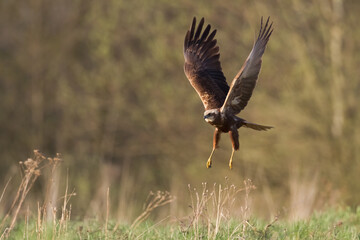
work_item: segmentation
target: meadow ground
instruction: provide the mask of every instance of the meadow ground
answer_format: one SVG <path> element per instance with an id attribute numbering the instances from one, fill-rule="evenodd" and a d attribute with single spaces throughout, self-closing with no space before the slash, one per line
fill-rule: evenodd
<path id="1" fill-rule="evenodd" d="M 61 160 L 59 155 L 53 158 L 47 158 L 37 151 L 34 151 L 34 157 L 20 163 L 22 171 L 22 179 L 14 196 L 6 194 L 10 179 L 6 184 L 0 196 L 0 204 L 8 205 L 9 211 L 1 216 L 0 227 L 0 239 L 149 239 L 360 239 L 360 208 L 341 207 L 331 208 L 315 213 L 306 220 L 290 220 L 280 215 L 269 221 L 265 221 L 252 215 L 250 196 L 252 191 L 255 187 L 250 180 L 244 181 L 244 186 L 238 187 L 230 183 L 225 185 L 217 184 L 209 186 L 204 182 L 199 190 L 189 186 L 189 213 L 184 217 L 174 216 L 170 214 L 164 217 L 148 218 L 154 210 L 173 203 L 176 199 L 168 192 L 158 191 L 150 194 L 145 202 L 141 214 L 130 223 L 126 224 L 112 218 L 110 197 L 108 188 L 106 198 L 106 203 L 103 210 L 104 218 L 95 218 L 72 216 L 71 199 L 76 193 L 68 189 L 68 179 L 66 179 L 66 188 L 60 203 L 55 208 L 51 202 L 51 195 L 53 183 L 53 174 Z M 38 178 L 47 168 L 50 172 L 44 182 L 48 182 L 44 198 L 35 204 L 26 202 L 27 197 Z"/>
<path id="2" fill-rule="evenodd" d="M 35 219 L 27 224 L 21 223 L 17 224 L 8 239 L 115 239 L 345 239 L 360 239 L 360 208 L 355 211 L 348 208 L 345 209 L 329 210 L 325 212 L 314 214 L 309 220 L 292 222 L 279 220 L 272 223 L 268 223 L 252 218 L 247 221 L 239 221 L 235 219 L 222 223 L 217 232 L 215 229 L 215 222 L 211 225 L 185 225 L 179 221 L 174 221 L 173 223 L 163 224 L 170 219 L 166 219 L 159 223 L 155 223 L 148 221 L 142 223 L 133 230 L 129 225 L 117 225 L 110 221 L 105 229 L 105 224 L 95 221 L 68 221 L 62 230 L 59 225 L 54 229 L 52 224 L 38 232 Z"/>

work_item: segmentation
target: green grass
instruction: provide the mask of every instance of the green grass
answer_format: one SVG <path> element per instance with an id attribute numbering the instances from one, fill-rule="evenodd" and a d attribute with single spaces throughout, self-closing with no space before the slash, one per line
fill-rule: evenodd
<path id="1" fill-rule="evenodd" d="M 269 222 L 258 219 L 253 216 L 249 203 L 249 194 L 255 187 L 249 179 L 244 181 L 242 186 L 238 187 L 228 181 L 225 185 L 217 184 L 210 186 L 203 182 L 201 187 L 196 189 L 188 185 L 190 198 L 189 215 L 185 218 L 179 219 L 175 216 L 170 216 L 158 222 L 152 222 L 149 218 L 150 214 L 156 209 L 172 203 L 175 198 L 168 192 L 151 192 L 144 204 L 143 212 L 129 224 L 119 225 L 116 221 L 111 219 L 111 207 L 108 188 L 106 196 L 106 206 L 103 210 L 106 214 L 101 218 L 106 220 L 73 220 L 72 211 L 70 201 L 75 192 L 68 191 L 68 179 L 66 179 L 66 186 L 62 201 L 57 208 L 53 207 L 48 211 L 49 196 L 52 184 L 52 175 L 61 160 L 58 156 L 51 158 L 47 158 L 37 151 L 34 151 L 34 157 L 20 163 L 21 169 L 23 170 L 22 179 L 14 198 L 10 197 L 5 200 L 12 205 L 7 214 L 0 218 L 0 240 L 7 239 L 95 239 L 206 239 L 342 239 L 360 239 L 360 206 L 356 210 L 349 208 L 330 209 L 326 211 L 315 213 L 307 220 L 297 221 L 286 220 L 286 215 Z M 23 206 L 27 195 L 32 188 L 33 184 L 46 167 L 51 170 L 47 180 L 48 185 L 44 200 L 38 202 L 37 207 L 25 210 Z M 0 198 L 1 203 L 8 184 L 6 184 Z"/>
<path id="2" fill-rule="evenodd" d="M 26 224 L 17 224 L 11 233 L 9 239 L 96 239 L 342 239 L 360 239 L 360 207 L 357 211 L 348 208 L 344 209 L 331 210 L 321 213 L 315 213 L 309 220 L 303 221 L 292 221 L 294 222 L 279 220 L 272 223 L 272 224 L 253 218 L 246 222 L 233 219 L 222 223 L 215 237 L 214 234 L 214 225 L 199 225 L 198 230 L 194 229 L 193 226 L 184 224 L 176 220 L 174 222 L 164 224 L 167 220 L 159 224 L 155 224 L 150 221 L 142 222 L 136 229 L 131 229 L 129 225 L 116 226 L 110 221 L 108 225 L 107 231 L 105 231 L 104 223 L 93 221 L 69 221 L 64 225 L 62 229 L 54 229 L 51 224 L 40 232 L 36 232 L 36 220 L 32 221 L 26 226 Z"/>

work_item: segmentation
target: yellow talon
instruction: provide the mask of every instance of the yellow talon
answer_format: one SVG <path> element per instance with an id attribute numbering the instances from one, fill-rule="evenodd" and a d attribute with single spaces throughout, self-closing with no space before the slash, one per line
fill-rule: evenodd
<path id="1" fill-rule="evenodd" d="M 215 148 L 213 148 L 209 158 L 207 161 L 206 167 L 209 168 L 211 168 L 212 163 L 212 159 L 211 159 L 213 154 L 215 150 Z"/>
<path id="2" fill-rule="evenodd" d="M 229 166 L 230 170 L 232 169 L 232 165 L 233 157 L 235 151 L 233 147 L 231 157 L 229 162 Z"/>
<path id="3" fill-rule="evenodd" d="M 211 166 L 212 162 L 210 158 L 209 158 L 206 165 L 207 168 L 211 168 Z"/>

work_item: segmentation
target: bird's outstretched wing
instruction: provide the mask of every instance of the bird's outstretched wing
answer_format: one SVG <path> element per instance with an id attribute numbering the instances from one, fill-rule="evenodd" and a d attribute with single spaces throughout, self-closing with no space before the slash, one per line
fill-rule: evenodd
<path id="1" fill-rule="evenodd" d="M 229 87 L 224 76 L 219 59 L 220 56 L 219 51 L 219 47 L 215 44 L 218 42 L 214 38 L 217 30 L 213 30 L 210 34 L 211 25 L 207 25 L 207 26 L 201 35 L 204 22 L 204 18 L 201 19 L 197 28 L 196 27 L 196 18 L 194 17 L 190 30 L 187 31 L 184 42 L 184 56 L 185 60 L 184 69 L 185 73 L 191 84 L 200 97 L 206 110 L 217 108 L 220 108 L 224 102 L 229 89 Z"/>
<path id="2" fill-rule="evenodd" d="M 269 18 L 268 18 L 264 27 L 263 26 L 263 18 L 261 18 L 261 26 L 258 37 L 254 44 L 253 48 L 245 62 L 239 72 L 234 79 L 231 85 L 229 92 L 223 105 L 220 112 L 235 114 L 239 114 L 238 113 L 245 108 L 251 96 L 256 84 L 261 67 L 262 60 L 262 56 L 265 50 L 268 41 L 273 31 L 272 26 L 272 22 L 269 26 Z"/>

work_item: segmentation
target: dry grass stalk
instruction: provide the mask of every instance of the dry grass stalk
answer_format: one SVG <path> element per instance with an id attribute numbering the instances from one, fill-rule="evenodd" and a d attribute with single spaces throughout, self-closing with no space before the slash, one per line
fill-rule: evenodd
<path id="1" fill-rule="evenodd" d="M 40 239 L 41 239 L 41 235 L 43 231 L 43 227 L 42 220 L 41 215 L 42 217 L 40 204 L 38 201 L 37 206 L 38 204 L 37 208 L 38 210 L 37 219 L 36 228 L 37 238 Z"/>
<path id="2" fill-rule="evenodd" d="M 134 229 L 142 222 L 147 219 L 151 212 L 155 209 L 170 203 L 175 200 L 175 197 L 174 197 L 168 192 L 157 191 L 156 193 L 150 192 L 147 198 L 147 200 L 144 206 L 144 211 L 135 219 L 130 228 L 133 230 Z"/>
<path id="3" fill-rule="evenodd" d="M 241 209 L 243 221 L 244 221 L 248 224 L 242 224 L 243 230 L 242 228 L 243 236 L 245 232 L 247 227 L 249 224 L 248 220 L 249 220 L 250 209 L 249 200 L 249 195 L 251 191 L 252 190 L 257 188 L 253 185 L 251 180 L 249 179 L 248 179 L 244 181 L 244 184 L 245 188 L 244 187 L 245 192 L 244 205 Z"/>
<path id="4" fill-rule="evenodd" d="M 278 221 L 279 217 L 280 216 L 275 216 L 274 220 L 265 226 L 264 230 L 263 231 L 266 238 L 267 230 L 271 227 Z"/>
<path id="5" fill-rule="evenodd" d="M 61 217 L 58 224 L 58 238 L 60 238 L 61 234 L 66 233 L 67 231 L 68 222 L 70 221 L 71 211 L 71 204 L 69 205 L 69 202 L 72 196 L 76 196 L 75 190 L 73 190 L 70 194 L 68 191 L 68 170 L 67 172 L 66 183 L 65 194 L 63 197 L 63 202 L 61 214 Z"/>
<path id="6" fill-rule="evenodd" d="M 197 188 L 191 189 L 191 185 L 188 185 L 191 201 L 191 206 L 190 206 L 193 212 L 192 216 L 191 217 L 190 223 L 188 228 L 192 227 L 196 237 L 197 235 L 198 237 L 199 229 L 199 221 L 202 216 L 204 216 L 209 223 L 209 219 L 207 214 L 205 214 L 207 210 L 206 205 L 207 203 L 212 197 L 215 193 L 214 191 L 209 194 L 209 190 L 207 188 L 207 183 L 202 183 L 202 191 L 200 195 L 196 189 Z M 196 202 L 193 200 L 196 199 Z"/>
<path id="7" fill-rule="evenodd" d="M 45 197 L 44 201 L 42 205 L 38 202 L 37 227 L 36 225 L 38 238 L 40 239 L 42 235 L 46 230 L 46 228 L 47 224 L 45 224 L 49 216 L 49 212 L 50 210 L 52 215 L 53 231 L 53 240 L 56 235 L 56 211 L 57 213 L 56 207 L 50 208 L 48 208 L 48 207 L 50 203 L 50 193 L 53 192 L 53 185 L 55 172 L 57 168 L 62 160 L 60 155 L 58 152 L 54 158 L 47 157 L 46 165 L 42 167 L 45 168 L 50 169 L 50 173 L 47 177 L 47 181 L 46 188 Z"/>
<path id="8" fill-rule="evenodd" d="M 25 229 L 23 237 L 23 239 L 28 239 L 29 237 L 29 206 L 27 206 L 25 217 L 25 222 L 24 226 L 25 224 Z"/>
<path id="9" fill-rule="evenodd" d="M 45 167 L 51 169 L 46 191 L 45 200 L 42 206 L 38 202 L 37 212 L 36 231 L 38 239 L 41 239 L 45 230 L 46 226 L 44 223 L 47 215 L 46 206 L 49 201 L 49 192 L 50 192 L 53 180 L 53 176 L 57 167 L 61 161 L 60 154 L 58 154 L 53 158 L 47 158 L 37 150 L 34 150 L 34 157 L 28 159 L 24 162 L 20 162 L 22 177 L 20 184 L 17 190 L 17 192 L 7 213 L 0 224 L 0 230 L 3 232 L 0 239 L 8 238 L 15 225 L 19 213 L 26 198 L 26 197 L 36 181 L 43 172 Z M 69 199 L 75 193 L 68 194 L 66 193 L 64 202 L 65 208 L 68 203 Z M 54 230 L 56 232 L 56 207 L 52 211 L 54 218 L 53 224 Z M 28 210 L 25 217 L 25 224 L 27 229 L 29 217 Z M 0 198 L 0 202 L 10 181 L 9 180 L 6 185 Z M 67 211 L 65 215 L 70 216 L 70 211 Z M 9 226 L 4 229 L 5 224 L 9 224 Z M 29 235 L 28 233 L 24 233 L 24 237 Z M 64 218 L 64 209 L 62 218 Z M 9 223 L 9 218 L 11 219 Z"/>
<path id="10" fill-rule="evenodd" d="M 107 240 L 108 238 L 108 227 L 109 211 L 109 187 L 107 188 L 106 203 L 106 213 L 105 228 L 105 239 Z"/>
<path id="11" fill-rule="evenodd" d="M 230 239 L 244 224 L 248 217 L 250 208 L 248 202 L 249 194 L 252 189 L 256 189 L 249 179 L 244 182 L 244 188 L 237 188 L 234 184 L 230 185 L 226 184 L 225 186 L 214 184 L 213 189 L 209 191 L 206 183 L 202 183 L 202 189 L 200 194 L 195 188 L 193 189 L 189 186 L 192 214 L 189 218 L 190 218 L 189 224 L 185 232 L 192 228 L 196 239 L 201 238 L 199 231 L 200 226 L 207 226 L 207 239 L 215 239 L 220 229 L 222 222 L 226 221 L 228 222 L 234 215 L 234 206 L 238 199 L 238 194 L 241 192 L 245 192 L 244 206 L 241 207 L 241 212 L 243 220 L 241 226 L 237 226 L 231 233 L 229 232 L 230 226 L 228 226 L 228 232 Z"/>
<path id="12" fill-rule="evenodd" d="M 6 190 L 12 178 L 9 178 L 9 179 L 6 184 L 0 197 L 0 204 L 2 200 Z"/>
<path id="13" fill-rule="evenodd" d="M 52 214 L 52 218 L 48 213 L 54 213 L 54 209 L 52 208 L 56 208 L 56 205 L 50 201 L 56 201 L 53 199 L 56 199 L 57 195 L 58 188 L 57 184 L 59 180 L 58 177 L 57 178 L 54 176 L 59 176 L 56 173 L 58 167 L 60 162 L 62 161 L 61 157 L 59 153 L 57 153 L 55 158 L 47 158 L 50 169 L 50 174 L 48 177 L 48 179 L 46 187 L 45 198 L 42 207 L 42 217 L 43 221 L 47 220 L 48 221 L 56 219 L 56 215 Z"/>
<path id="14" fill-rule="evenodd" d="M 153 225 L 149 227 L 143 232 L 136 237 L 136 240 L 139 239 L 141 239 L 143 236 L 144 235 L 149 232 L 156 227 L 162 223 L 170 218 L 170 216 L 168 216 L 163 219 L 159 221 Z"/>
<path id="15" fill-rule="evenodd" d="M 43 166 L 42 162 L 46 159 L 38 150 L 34 150 L 34 157 L 28 159 L 24 162 L 20 162 L 20 166 L 24 175 L 18 188 L 17 193 L 8 212 L 5 216 L 0 225 L 0 229 L 2 229 L 6 223 L 11 214 L 13 219 L 11 219 L 9 227 L 6 228 L 3 235 L 2 234 L 1 239 L 4 237 L 8 237 L 14 226 L 18 215 L 24 201 L 31 188 L 32 188 L 34 183 L 40 175 Z"/>
<path id="16" fill-rule="evenodd" d="M 56 233 L 56 228 L 57 224 L 56 217 L 57 210 L 55 206 L 52 210 L 52 213 L 54 217 L 53 218 L 52 226 L 53 230 L 53 240 L 55 239 Z"/>

